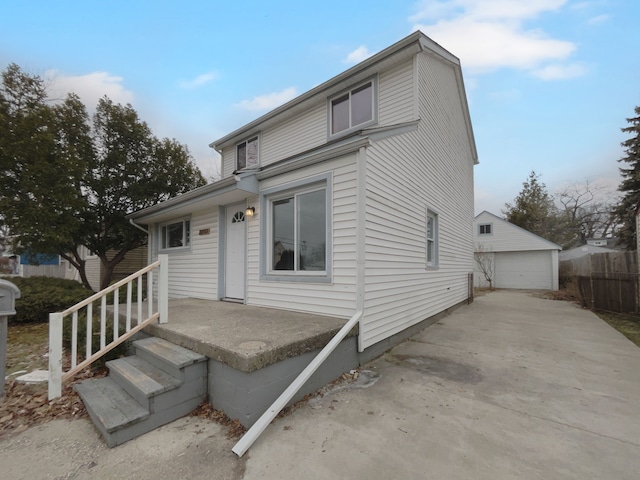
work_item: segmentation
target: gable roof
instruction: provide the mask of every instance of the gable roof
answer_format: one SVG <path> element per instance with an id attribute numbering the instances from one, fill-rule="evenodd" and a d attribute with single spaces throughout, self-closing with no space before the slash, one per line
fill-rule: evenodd
<path id="1" fill-rule="evenodd" d="M 209 146 L 219 151 L 257 133 L 263 129 L 292 117 L 314 105 L 360 81 L 369 77 L 381 70 L 412 57 L 419 52 L 424 52 L 436 59 L 453 66 L 456 73 L 457 85 L 463 106 L 466 127 L 474 164 L 479 162 L 468 106 L 461 69 L 460 60 L 420 31 L 416 31 L 403 39 L 327 81 L 219 139 L 212 142 Z"/>
<path id="2" fill-rule="evenodd" d="M 489 250 L 494 252 L 509 251 L 554 250 L 562 250 L 562 247 L 535 234 L 529 231 L 507 221 L 487 211 L 483 211 L 474 218 L 474 243 L 486 246 Z M 479 224 L 491 223 L 493 227 L 491 235 L 479 235 L 478 228 Z"/>

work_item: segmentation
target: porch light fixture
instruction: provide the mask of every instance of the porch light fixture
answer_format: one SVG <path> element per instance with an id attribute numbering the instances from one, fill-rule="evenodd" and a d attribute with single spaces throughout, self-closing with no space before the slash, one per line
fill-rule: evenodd
<path id="1" fill-rule="evenodd" d="M 254 216 L 255 211 L 255 207 L 247 207 L 245 211 L 245 216 L 250 217 Z"/>

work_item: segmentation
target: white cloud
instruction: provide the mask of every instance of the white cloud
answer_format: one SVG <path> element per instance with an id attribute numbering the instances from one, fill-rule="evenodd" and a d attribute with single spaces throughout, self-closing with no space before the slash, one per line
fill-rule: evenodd
<path id="1" fill-rule="evenodd" d="M 217 79 L 220 76 L 215 72 L 207 72 L 209 73 L 202 74 L 198 76 L 191 80 L 179 82 L 181 87 L 187 89 L 192 89 L 200 87 Z"/>
<path id="2" fill-rule="evenodd" d="M 610 15 L 604 14 L 593 17 L 591 18 L 586 22 L 590 25 L 597 25 L 606 22 L 610 19 Z"/>
<path id="3" fill-rule="evenodd" d="M 581 64 L 576 63 L 567 65 L 555 64 L 547 65 L 542 68 L 532 71 L 533 75 L 543 80 L 563 80 L 582 76 L 586 74 L 587 68 Z"/>
<path id="4" fill-rule="evenodd" d="M 349 53 L 347 57 L 343 61 L 343 63 L 350 64 L 355 64 L 360 62 L 366 59 L 372 55 L 366 46 L 362 45 L 355 50 Z"/>
<path id="5" fill-rule="evenodd" d="M 132 103 L 135 95 L 121 84 L 125 80 L 121 77 L 112 75 L 106 72 L 95 72 L 84 75 L 64 75 L 54 69 L 46 72 L 45 77 L 50 86 L 52 97 L 64 98 L 68 93 L 73 92 L 79 96 L 87 108 L 88 112 L 94 112 L 99 99 L 106 95 L 110 99 L 114 102 L 123 104 Z"/>
<path id="6" fill-rule="evenodd" d="M 245 110 L 254 111 L 262 111 L 274 109 L 292 99 L 298 95 L 297 89 L 294 87 L 290 87 L 280 92 L 276 92 L 255 97 L 250 100 L 244 100 L 235 105 L 235 106 Z"/>
<path id="7" fill-rule="evenodd" d="M 502 68 L 513 68 L 535 73 L 544 68 L 549 61 L 558 66 L 576 51 L 576 45 L 569 41 L 554 38 L 539 28 L 526 28 L 525 23 L 534 19 L 545 12 L 554 12 L 559 10 L 565 5 L 567 0 L 451 0 L 432 1 L 426 0 L 418 5 L 418 12 L 409 19 L 414 23 L 414 30 L 420 30 L 461 59 L 463 67 L 473 73 L 481 73 Z M 570 69 L 575 75 L 577 68 Z"/>

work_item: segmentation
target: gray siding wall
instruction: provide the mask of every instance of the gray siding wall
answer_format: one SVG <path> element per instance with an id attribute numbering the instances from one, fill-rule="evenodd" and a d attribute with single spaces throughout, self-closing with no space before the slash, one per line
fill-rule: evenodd
<path id="1" fill-rule="evenodd" d="M 416 85 L 419 97 L 418 110 L 421 121 L 417 131 L 377 142 L 367 150 L 366 201 L 366 248 L 365 317 L 360 327 L 361 345 L 365 348 L 465 300 L 468 293 L 468 273 L 473 271 L 472 225 L 473 219 L 473 158 L 454 69 L 421 53 L 415 60 L 419 73 Z M 439 223 L 439 267 L 434 269 L 426 269 L 426 208 L 437 212 Z"/>
<path id="2" fill-rule="evenodd" d="M 356 256 L 355 252 L 356 236 L 355 206 L 356 202 L 356 175 L 355 154 L 353 154 L 261 182 L 261 189 L 267 189 L 328 172 L 332 173 L 332 199 L 333 205 L 332 228 L 332 248 L 333 258 L 332 283 L 307 283 L 260 280 L 260 212 L 256 209 L 256 215 L 248 221 L 248 260 L 247 271 L 248 291 L 247 304 L 307 312 L 346 318 L 352 316 L 355 310 L 356 274 Z M 259 203 L 255 197 L 254 203 L 258 209 Z"/>

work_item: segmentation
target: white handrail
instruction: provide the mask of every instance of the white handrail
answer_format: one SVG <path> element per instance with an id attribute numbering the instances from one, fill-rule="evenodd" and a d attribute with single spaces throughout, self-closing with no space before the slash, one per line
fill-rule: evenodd
<path id="1" fill-rule="evenodd" d="M 125 341 L 153 321 L 168 322 L 168 255 L 159 255 L 157 261 L 69 308 L 61 312 L 49 314 L 49 375 L 48 396 L 50 400 L 61 396 L 63 383 L 79 371 L 85 368 L 111 350 Z M 62 358 L 64 318 L 72 314 L 71 369 L 63 374 Z M 86 306 L 86 337 L 85 360 L 78 364 L 78 340 L 77 335 L 78 311 Z M 92 337 L 93 303 L 100 300 L 100 348 L 96 353 L 92 353 Z M 127 289 L 125 311 L 126 317 L 124 334 L 120 336 L 119 325 L 119 289 L 126 285 Z M 107 342 L 106 319 L 107 295 L 114 292 L 113 299 L 113 337 L 111 342 Z M 137 326 L 131 326 L 132 312 L 132 282 L 138 279 L 137 298 L 138 307 Z M 142 277 L 147 274 L 147 290 L 148 318 L 142 319 Z M 153 271 L 159 268 L 157 310 L 153 309 Z"/>
<path id="2" fill-rule="evenodd" d="M 363 310 L 358 310 L 354 315 L 296 378 L 292 383 L 275 401 L 233 447 L 232 451 L 240 457 L 246 452 L 260 435 L 277 415 L 284 408 L 311 376 L 328 357 L 353 328 L 357 325 L 363 314 Z"/>

